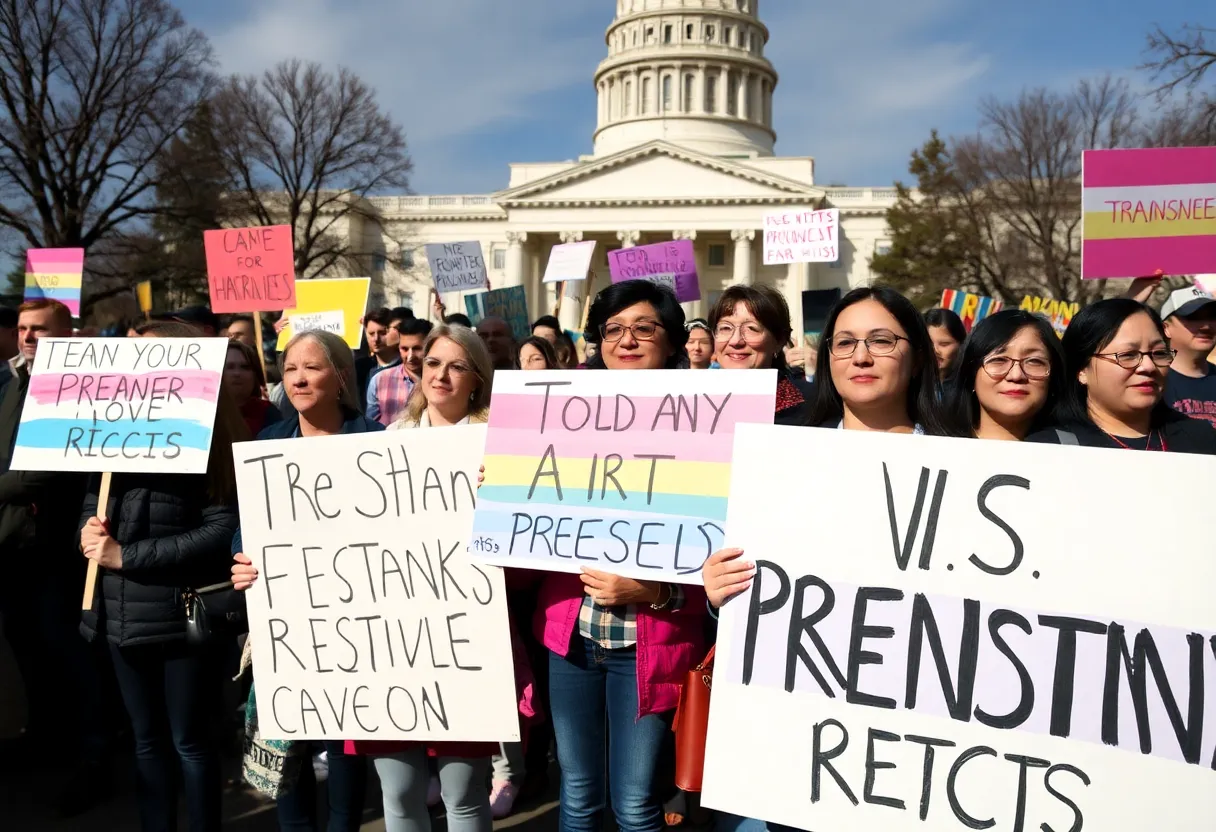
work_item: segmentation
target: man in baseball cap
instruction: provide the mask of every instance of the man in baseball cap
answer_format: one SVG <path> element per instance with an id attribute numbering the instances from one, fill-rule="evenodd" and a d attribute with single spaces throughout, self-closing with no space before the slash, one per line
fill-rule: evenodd
<path id="1" fill-rule="evenodd" d="M 1193 418 L 1204 420 L 1216 428 L 1216 368 L 1207 360 L 1216 346 L 1216 298 L 1200 286 L 1196 285 L 1171 292 L 1160 311 L 1171 348 L 1177 351 L 1166 381 L 1165 400 L 1172 408 Z"/>

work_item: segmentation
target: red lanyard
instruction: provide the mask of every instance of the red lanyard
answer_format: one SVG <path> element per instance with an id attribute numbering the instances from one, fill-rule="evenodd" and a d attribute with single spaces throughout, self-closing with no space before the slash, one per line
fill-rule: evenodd
<path id="1" fill-rule="evenodd" d="M 1104 431 L 1108 437 L 1123 449 L 1132 450 L 1134 449 L 1109 432 Z M 1162 432 L 1156 431 L 1158 442 L 1160 446 L 1158 450 L 1164 452 L 1169 451 Z M 1146 446 L 1145 451 L 1153 451 L 1152 444 L 1153 432 L 1150 432 L 1146 439 Z"/>

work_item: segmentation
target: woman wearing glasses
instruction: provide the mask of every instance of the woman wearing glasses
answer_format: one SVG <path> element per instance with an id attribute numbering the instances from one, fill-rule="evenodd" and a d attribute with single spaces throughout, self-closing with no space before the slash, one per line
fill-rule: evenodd
<path id="1" fill-rule="evenodd" d="M 704 654 L 704 597 L 700 589 L 626 578 L 586 568 L 581 575 L 547 574 L 540 585 L 536 634 L 549 650 L 550 709 L 562 774 L 559 825 L 562 830 L 598 832 L 608 798 L 621 832 L 657 832 L 664 827 L 662 796 L 656 789 L 656 770 L 685 674 Z M 635 280 L 614 284 L 600 293 L 590 307 L 585 338 L 598 348 L 587 369 L 655 370 L 685 367 L 685 316 L 673 293 L 651 282 Z"/>
<path id="2" fill-rule="evenodd" d="M 798 425 L 806 423 L 813 391 L 812 385 L 791 376 L 786 363 L 784 348 L 791 345 L 792 330 L 788 305 L 780 293 L 768 286 L 749 286 L 735 285 L 725 290 L 711 313 L 710 326 L 721 369 L 766 369 L 775 368 L 779 371 L 775 415 L 775 424 Z"/>
<path id="3" fill-rule="evenodd" d="M 1173 411 L 1163 400 L 1166 377 L 1175 353 L 1169 347 L 1162 322 L 1154 310 L 1130 298 L 1112 298 L 1086 307 L 1072 320 L 1062 340 L 1066 370 L 1066 386 L 1055 412 L 1058 428 L 1034 433 L 1028 441 L 1110 448 L 1216 454 L 1216 432 L 1207 425 Z"/>
<path id="4" fill-rule="evenodd" d="M 951 434 L 965 437 L 1019 441 L 1047 425 L 1051 414 L 1051 404 L 1061 398 L 1066 381 L 1063 350 L 1051 326 L 1042 316 L 1012 309 L 999 312 L 979 322 L 967 340 L 957 364 L 957 374 L 946 395 Z"/>

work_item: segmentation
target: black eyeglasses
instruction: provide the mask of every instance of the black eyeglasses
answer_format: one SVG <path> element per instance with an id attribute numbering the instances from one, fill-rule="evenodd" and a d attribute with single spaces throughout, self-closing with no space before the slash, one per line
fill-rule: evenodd
<path id="1" fill-rule="evenodd" d="M 1043 357 L 1033 356 L 1020 359 L 1015 359 L 1005 356 L 995 356 L 985 360 L 982 365 L 986 373 L 995 380 L 1000 380 L 1006 377 L 1012 370 L 1015 365 L 1019 366 L 1022 372 L 1028 379 L 1041 380 L 1049 377 L 1051 370 L 1051 364 L 1049 360 Z"/>
<path id="2" fill-rule="evenodd" d="M 617 323 L 610 323 L 601 327 L 601 335 L 604 341 L 611 343 L 621 340 L 628 331 L 635 340 L 642 341 L 648 341 L 653 340 L 662 325 L 651 321 L 640 321 L 630 326 Z"/>
<path id="3" fill-rule="evenodd" d="M 1151 351 L 1131 350 L 1114 353 L 1099 354 L 1095 353 L 1094 357 L 1111 361 L 1126 369 L 1133 370 L 1138 368 L 1147 355 L 1155 366 L 1162 367 L 1170 366 L 1177 352 L 1168 348 L 1159 348 Z"/>
<path id="4" fill-rule="evenodd" d="M 892 354 L 895 350 L 899 341 L 906 341 L 910 339 L 888 332 L 876 332 L 863 339 L 847 336 L 834 337 L 829 343 L 829 351 L 833 357 L 842 359 L 852 357 L 860 343 L 864 343 L 870 355 L 883 356 Z"/>

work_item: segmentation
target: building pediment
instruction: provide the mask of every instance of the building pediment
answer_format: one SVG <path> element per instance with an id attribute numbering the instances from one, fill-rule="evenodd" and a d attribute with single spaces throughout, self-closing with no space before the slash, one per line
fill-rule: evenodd
<path id="1" fill-rule="evenodd" d="M 742 162 L 705 155 L 661 141 L 655 141 L 606 157 L 592 159 L 554 175 L 496 194 L 493 201 L 507 208 L 615 205 L 784 203 L 816 206 L 825 194 L 823 189 L 761 171 Z"/>

